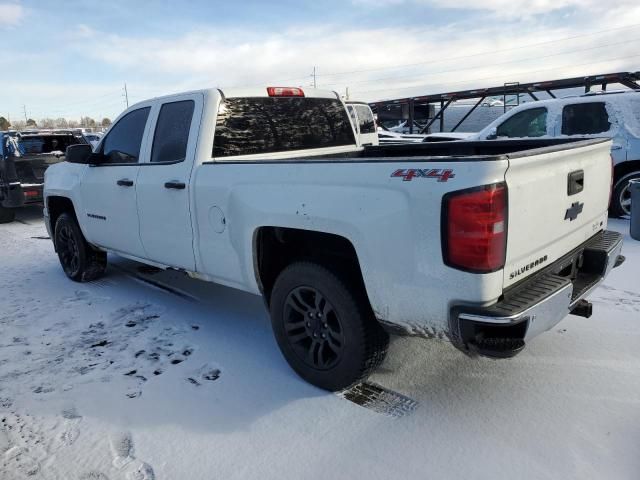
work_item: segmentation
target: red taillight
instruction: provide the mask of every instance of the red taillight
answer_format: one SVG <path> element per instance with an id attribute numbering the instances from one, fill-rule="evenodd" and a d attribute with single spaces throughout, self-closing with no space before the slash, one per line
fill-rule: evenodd
<path id="1" fill-rule="evenodd" d="M 270 97 L 304 97 L 304 93 L 302 89 L 295 87 L 267 87 L 267 92 Z"/>
<path id="2" fill-rule="evenodd" d="M 39 195 L 38 191 L 32 191 L 26 190 L 28 191 L 24 191 L 24 196 L 27 198 L 31 198 L 38 197 Z"/>
<path id="3" fill-rule="evenodd" d="M 443 223 L 442 227 L 443 253 L 445 263 L 452 267 L 478 273 L 486 273 L 498 270 L 504 267 L 506 254 L 507 191 L 505 183 L 500 183 L 473 189 L 450 193 L 445 196 L 443 202 Z"/>

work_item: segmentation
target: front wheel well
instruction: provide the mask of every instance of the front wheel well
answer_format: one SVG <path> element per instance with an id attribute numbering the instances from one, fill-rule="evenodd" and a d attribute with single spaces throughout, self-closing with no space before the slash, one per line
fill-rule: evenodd
<path id="1" fill-rule="evenodd" d="M 277 227 L 261 227 L 256 230 L 254 237 L 254 265 L 258 284 L 268 306 L 272 290 L 278 276 L 284 268 L 294 262 L 305 260 L 322 264 L 330 268 L 337 269 L 348 276 L 350 282 L 355 282 L 356 287 L 365 292 L 364 284 L 359 262 L 354 246 L 347 238 L 334 234 L 293 228 Z"/>
<path id="2" fill-rule="evenodd" d="M 56 222 L 62 213 L 68 213 L 72 214 L 77 222 L 77 218 L 72 201 L 68 197 L 54 196 L 47 197 L 46 203 L 49 220 L 49 227 L 50 225 L 52 236 L 55 229 Z"/>

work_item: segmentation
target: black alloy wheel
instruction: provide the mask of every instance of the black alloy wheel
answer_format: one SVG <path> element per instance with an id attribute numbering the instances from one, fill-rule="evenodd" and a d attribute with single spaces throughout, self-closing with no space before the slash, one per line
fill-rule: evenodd
<path id="1" fill-rule="evenodd" d="M 73 277 L 77 274 L 80 267 L 80 253 L 78 243 L 72 232 L 70 225 L 64 224 L 56 231 L 56 244 L 61 264 L 65 272 L 69 277 Z"/>
<path id="2" fill-rule="evenodd" d="M 323 370 L 329 369 L 337 364 L 341 360 L 345 342 L 341 321 L 334 307 L 318 289 L 308 286 L 300 286 L 290 292 L 286 300 L 284 316 L 287 339 L 293 350 L 305 364 L 312 368 Z"/>
<path id="3" fill-rule="evenodd" d="M 107 254 L 92 247 L 86 240 L 80 229 L 74 216 L 70 213 L 65 212 L 60 215 L 55 222 L 54 235 L 54 244 L 62 267 L 66 275 L 71 279 L 78 282 L 86 282 L 94 280 L 103 275 L 106 269 L 107 263 Z"/>
<path id="4" fill-rule="evenodd" d="M 318 387 L 331 391 L 343 390 L 363 380 L 382 362 L 386 354 L 389 337 L 375 318 L 359 274 L 331 263 L 318 263 L 310 261 L 297 261 L 284 268 L 276 280 L 269 298 L 271 318 L 275 338 L 283 355 L 293 370 L 305 380 Z"/>

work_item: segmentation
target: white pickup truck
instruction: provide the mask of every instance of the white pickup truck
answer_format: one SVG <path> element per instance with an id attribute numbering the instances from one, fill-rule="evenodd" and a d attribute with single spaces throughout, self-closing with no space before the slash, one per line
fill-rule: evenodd
<path id="1" fill-rule="evenodd" d="M 334 92 L 273 87 L 239 91 L 211 89 L 153 99 L 131 106 L 114 123 L 93 152 L 88 145 L 68 148 L 65 161 L 46 170 L 45 220 L 64 271 L 74 281 L 91 281 L 105 272 L 108 252 L 263 296 L 270 311 L 275 336 L 286 360 L 305 380 L 328 390 L 340 390 L 366 377 L 385 357 L 389 332 L 447 339 L 464 353 L 506 358 L 519 352 L 531 338 L 555 325 L 569 313 L 588 316 L 592 307 L 584 298 L 621 260 L 621 235 L 606 230 L 611 183 L 610 141 L 559 139 L 429 143 L 358 148 L 345 106 Z"/>

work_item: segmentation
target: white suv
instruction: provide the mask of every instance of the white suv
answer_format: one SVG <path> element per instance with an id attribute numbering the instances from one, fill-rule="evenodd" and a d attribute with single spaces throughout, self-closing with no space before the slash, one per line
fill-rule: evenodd
<path id="1" fill-rule="evenodd" d="M 494 121 L 477 134 L 470 136 L 468 140 L 484 140 L 502 138 L 545 137 L 608 137 L 613 140 L 611 153 L 614 166 L 613 191 L 609 213 L 613 216 L 629 215 L 631 202 L 629 187 L 629 180 L 640 177 L 640 92 L 627 91 L 625 92 L 604 92 L 590 93 L 580 96 L 529 102 L 514 108 Z"/>

